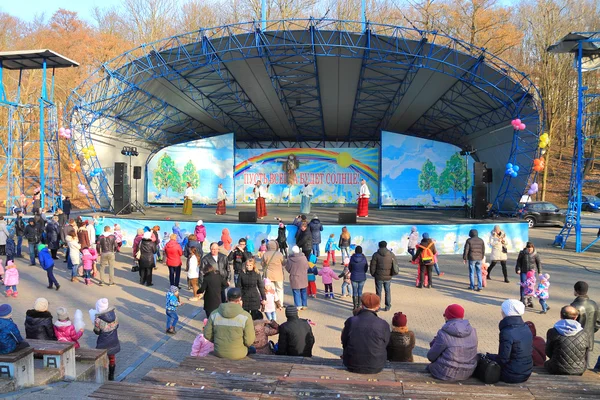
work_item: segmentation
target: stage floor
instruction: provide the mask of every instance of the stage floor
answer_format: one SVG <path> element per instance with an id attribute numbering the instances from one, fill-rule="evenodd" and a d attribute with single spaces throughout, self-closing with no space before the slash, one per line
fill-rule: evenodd
<path id="1" fill-rule="evenodd" d="M 386 208 L 380 209 L 370 208 L 368 218 L 357 218 L 357 225 L 408 225 L 413 224 L 417 225 L 428 224 L 471 224 L 501 222 L 523 222 L 517 219 L 479 220 L 464 218 L 464 209 L 445 210 L 437 209 L 392 209 Z M 200 219 L 209 223 L 238 223 L 238 212 L 243 211 L 255 211 L 255 205 L 243 205 L 227 208 L 227 215 L 215 215 L 216 208 L 212 207 L 200 208 L 194 208 L 191 216 L 182 214 L 182 207 L 150 207 L 145 209 L 145 215 L 138 212 L 117 216 L 105 213 L 99 213 L 108 217 L 129 219 L 152 220 L 196 221 Z M 299 205 L 272 205 L 267 205 L 268 216 L 261 220 L 257 220 L 257 224 L 273 224 L 276 216 L 283 219 L 286 224 L 291 222 L 299 213 Z M 326 207 L 312 206 L 310 215 L 306 215 L 309 220 L 316 214 L 323 224 L 338 224 L 338 213 L 343 212 L 356 213 L 356 207 Z"/>

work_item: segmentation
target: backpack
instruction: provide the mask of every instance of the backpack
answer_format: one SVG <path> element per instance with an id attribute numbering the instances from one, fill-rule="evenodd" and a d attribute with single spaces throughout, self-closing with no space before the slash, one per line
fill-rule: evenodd
<path id="1" fill-rule="evenodd" d="M 422 249 L 420 256 L 422 264 L 427 266 L 432 265 L 435 263 L 434 259 L 434 255 L 431 249 L 433 242 L 430 242 L 426 247 L 419 244 L 417 247 Z"/>

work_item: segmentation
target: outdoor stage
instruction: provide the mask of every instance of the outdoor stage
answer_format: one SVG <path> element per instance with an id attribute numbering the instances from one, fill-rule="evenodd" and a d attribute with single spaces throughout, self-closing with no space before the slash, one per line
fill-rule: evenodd
<path id="1" fill-rule="evenodd" d="M 477 220 L 464 218 L 463 208 L 451 210 L 431 209 L 370 209 L 368 218 L 357 218 L 357 224 L 339 224 L 337 214 L 348 212 L 355 213 L 356 207 L 315 207 L 311 208 L 311 213 L 307 216 L 310 221 L 317 214 L 323 226 L 321 249 L 323 253 L 329 234 L 334 233 L 337 243 L 342 226 L 347 226 L 352 236 L 352 244 L 362 246 L 366 255 L 375 252 L 379 241 L 384 240 L 388 242 L 388 246 L 397 254 L 406 254 L 408 236 L 412 226 L 417 226 L 420 234 L 427 232 L 437 241 L 437 249 L 440 254 L 460 254 L 471 228 L 478 229 L 481 237 L 487 242 L 488 236 L 494 225 L 500 225 L 509 239 L 508 248 L 510 252 L 515 252 L 523 248 L 528 239 L 528 224 L 515 219 L 499 220 Z M 275 218 L 280 217 L 287 226 L 288 245 L 293 246 L 296 227 L 290 224 L 299 213 L 299 205 L 282 205 L 267 204 L 269 216 L 254 223 L 239 223 L 238 218 L 239 211 L 254 211 L 254 205 L 228 207 L 226 215 L 215 215 L 216 207 L 194 208 L 192 216 L 182 215 L 182 206 L 174 207 L 153 207 L 145 209 L 145 215 L 138 212 L 120 216 L 109 214 L 99 214 L 105 217 L 103 225 L 119 223 L 129 246 L 139 227 L 159 225 L 162 232 L 171 233 L 174 222 L 179 222 L 181 229 L 188 234 L 193 232 L 197 221 L 202 220 L 207 230 L 207 237 L 204 246 L 207 251 L 209 243 L 219 241 L 223 229 L 228 229 L 234 242 L 245 236 L 253 242 L 257 251 L 262 239 L 275 240 L 278 232 L 278 223 Z"/>

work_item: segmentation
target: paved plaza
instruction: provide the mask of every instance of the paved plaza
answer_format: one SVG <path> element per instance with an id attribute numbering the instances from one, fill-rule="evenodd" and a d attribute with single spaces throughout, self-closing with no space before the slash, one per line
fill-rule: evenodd
<path id="1" fill-rule="evenodd" d="M 13 307 L 13 318 L 23 333 L 25 311 L 30 308 L 37 297 L 44 296 L 50 301 L 50 310 L 54 315 L 57 307 L 66 305 L 71 315 L 78 308 L 83 311 L 86 323 L 85 332 L 79 343 L 84 347 L 95 347 L 96 339 L 87 312 L 99 297 L 107 297 L 112 306 L 116 306 L 120 322 L 119 334 L 122 350 L 117 356 L 117 376 L 136 383 L 152 368 L 176 366 L 190 351 L 192 342 L 202 323 L 204 312 L 200 309 L 201 303 L 187 303 L 189 292 L 182 288 L 182 299 L 187 302 L 179 309 L 180 323 L 184 324 L 174 336 L 165 336 L 165 292 L 168 288 L 168 270 L 162 263 L 155 272 L 154 287 L 139 286 L 137 273 L 132 273 L 129 249 L 124 249 L 125 253 L 118 255 L 117 285 L 112 287 L 86 286 L 82 283 L 70 283 L 67 278 L 66 264 L 57 259 L 56 275 L 62 285 L 60 291 L 46 289 L 46 275 L 39 266 L 31 267 L 24 258 L 17 261 L 20 273 L 19 298 L 6 299 Z M 509 254 L 509 284 L 501 280 L 501 269 L 499 265 L 494 269 L 493 278 L 483 292 L 468 291 L 468 269 L 459 255 L 441 256 L 439 262 L 445 277 L 433 279 L 434 289 L 419 289 L 415 287 L 416 270 L 407 256 L 398 256 L 402 272 L 392 280 L 392 310 L 378 315 L 390 322 L 394 312 L 401 311 L 408 315 L 408 326 L 416 335 L 415 361 L 424 363 L 431 339 L 444 322 L 442 314 L 446 306 L 452 303 L 459 303 L 466 309 L 465 316 L 477 330 L 480 352 L 498 352 L 498 324 L 501 318 L 500 305 L 505 299 L 519 297 L 518 278 L 514 271 L 516 254 Z M 530 231 L 531 239 L 537 246 L 545 272 L 550 273 L 550 312 L 542 315 L 537 302 L 535 310 L 528 310 L 524 318 L 535 323 L 539 335 L 545 338 L 545 333 L 558 320 L 560 307 L 573 301 L 573 284 L 578 280 L 586 280 L 590 285 L 590 297 L 600 302 L 600 269 L 597 264 L 597 253 L 591 252 L 578 255 L 570 250 L 561 251 L 550 246 L 557 228 L 539 228 Z M 341 353 L 340 336 L 344 321 L 351 315 L 352 299 L 339 297 L 341 281 L 334 281 L 335 300 L 324 299 L 322 295 L 323 286 L 318 278 L 319 295 L 317 299 L 309 299 L 309 308 L 301 313 L 302 317 L 313 320 L 316 342 L 313 355 L 324 357 L 338 357 Z M 45 395 L 58 395 L 56 386 L 23 398 Z M 374 279 L 368 279 L 365 291 L 375 291 Z M 591 357 L 594 363 L 600 353 L 600 345 L 597 344 Z M 293 303 L 287 281 L 285 304 Z M 278 313 L 278 322 L 285 321 L 284 311 Z M 83 391 L 93 386 L 81 385 Z M 339 272 L 341 268 L 337 264 L 335 270 Z"/>

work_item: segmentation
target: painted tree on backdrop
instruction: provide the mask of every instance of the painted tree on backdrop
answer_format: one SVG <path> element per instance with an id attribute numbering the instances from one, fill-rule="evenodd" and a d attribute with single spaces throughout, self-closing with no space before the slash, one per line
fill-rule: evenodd
<path id="1" fill-rule="evenodd" d="M 153 182 L 157 190 L 165 190 L 167 197 L 169 189 L 170 188 L 177 192 L 181 192 L 181 176 L 175 165 L 175 163 L 168 153 L 164 153 L 160 158 L 157 164 L 157 168 L 154 172 Z"/>
<path id="2" fill-rule="evenodd" d="M 446 161 L 446 167 L 440 175 L 438 191 L 439 195 L 445 194 L 451 189 L 454 193 L 454 200 L 460 192 L 464 197 L 465 190 L 471 185 L 472 180 L 467 171 L 466 164 L 465 166 L 466 160 L 458 153 L 454 153 L 450 159 Z"/>
<path id="3" fill-rule="evenodd" d="M 181 178 L 181 184 L 184 189 L 186 182 L 190 182 L 193 188 L 198 188 L 200 184 L 200 178 L 195 166 L 190 159 L 185 165 Z"/>
<path id="4" fill-rule="evenodd" d="M 437 188 L 439 178 L 435 166 L 431 160 L 427 159 L 423 166 L 419 175 L 418 181 L 418 185 L 421 190 L 426 193 L 433 190 L 434 193 L 431 193 L 432 201 L 435 202 L 435 189 Z"/>

